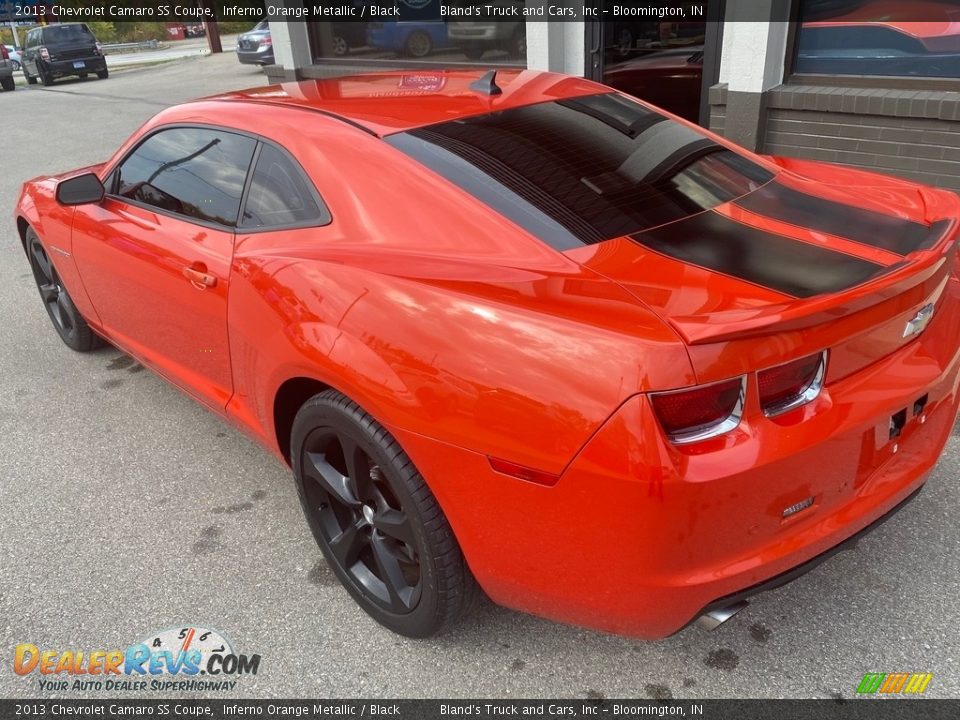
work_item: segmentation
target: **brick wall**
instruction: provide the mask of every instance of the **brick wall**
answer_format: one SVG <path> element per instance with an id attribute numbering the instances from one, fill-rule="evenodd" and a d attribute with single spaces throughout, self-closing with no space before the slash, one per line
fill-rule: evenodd
<path id="1" fill-rule="evenodd" d="M 960 191 L 960 92 L 925 91 L 798 85 L 783 85 L 764 93 L 760 152 L 841 163 L 895 175 Z M 721 134 L 725 131 L 726 87 L 721 85 L 710 89 L 710 127 Z"/>

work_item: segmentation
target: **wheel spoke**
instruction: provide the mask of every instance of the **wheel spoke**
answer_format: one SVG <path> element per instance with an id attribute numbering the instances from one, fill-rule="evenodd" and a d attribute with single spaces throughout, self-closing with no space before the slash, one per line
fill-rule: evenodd
<path id="1" fill-rule="evenodd" d="M 57 287 L 53 282 L 50 282 L 39 285 L 39 289 L 44 303 L 50 304 L 56 301 L 60 292 Z"/>
<path id="2" fill-rule="evenodd" d="M 58 327 L 63 328 L 65 325 L 64 316 L 61 305 L 59 301 L 59 295 L 54 301 L 48 305 L 52 314 L 54 321 Z"/>
<path id="3" fill-rule="evenodd" d="M 358 500 L 365 500 L 371 498 L 373 493 L 373 485 L 370 473 L 370 463 L 366 452 L 350 437 L 342 435 L 338 438 L 341 446 L 350 487 L 353 494 Z"/>
<path id="4" fill-rule="evenodd" d="M 389 541 L 375 534 L 370 537 L 370 544 L 380 580 L 385 584 L 388 593 L 391 609 L 395 611 L 409 611 L 412 607 L 413 588 L 408 585 L 405 578 L 398 559 L 388 546 Z"/>
<path id="5" fill-rule="evenodd" d="M 329 547 L 344 569 L 348 569 L 354 565 L 358 558 L 360 552 L 370 539 L 362 530 L 365 523 L 360 520 L 350 525 L 337 536 L 330 540 Z"/>
<path id="6" fill-rule="evenodd" d="M 52 282 L 54 281 L 53 271 L 52 266 L 42 247 L 39 243 L 34 243 L 32 252 L 35 260 L 39 268 L 47 281 Z"/>
<path id="7" fill-rule="evenodd" d="M 374 516 L 373 523 L 374 527 L 389 537 L 402 542 L 413 548 L 415 543 L 412 529 L 407 517 L 403 512 L 392 509 L 387 510 Z"/>
<path id="8" fill-rule="evenodd" d="M 315 453 L 307 452 L 303 469 L 304 475 L 320 485 L 333 499 L 342 504 L 352 508 L 359 506 L 359 501 L 355 496 L 348 478 L 340 473 L 327 459 L 325 453 Z"/>
<path id="9" fill-rule="evenodd" d="M 73 327 L 72 318 L 68 301 L 64 293 L 59 293 L 55 302 L 58 308 L 58 314 L 60 318 L 61 325 L 64 329 L 70 331 Z"/>

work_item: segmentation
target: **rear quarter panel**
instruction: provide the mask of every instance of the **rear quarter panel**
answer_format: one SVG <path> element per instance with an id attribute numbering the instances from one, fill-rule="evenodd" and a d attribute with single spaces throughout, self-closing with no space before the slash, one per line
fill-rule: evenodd
<path id="1" fill-rule="evenodd" d="M 236 393 L 230 409 L 266 437 L 273 430 L 272 405 L 277 388 L 289 377 L 311 377 L 343 391 L 390 429 L 400 428 L 542 470 L 559 473 L 588 438 L 625 398 L 647 388 L 683 386 L 694 381 L 686 352 L 673 331 L 619 287 L 581 268 L 380 140 L 342 123 L 317 116 L 309 130 L 288 110 L 269 131 L 303 163 L 330 208 L 333 222 L 321 228 L 237 236 L 228 316 Z"/>

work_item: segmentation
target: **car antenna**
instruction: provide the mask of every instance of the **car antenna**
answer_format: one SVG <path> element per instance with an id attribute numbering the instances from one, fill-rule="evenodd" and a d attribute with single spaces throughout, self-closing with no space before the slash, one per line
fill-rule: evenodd
<path id="1" fill-rule="evenodd" d="M 470 89 L 476 92 L 491 96 L 502 94 L 502 89 L 496 83 L 496 70 L 491 70 L 469 85 Z"/>

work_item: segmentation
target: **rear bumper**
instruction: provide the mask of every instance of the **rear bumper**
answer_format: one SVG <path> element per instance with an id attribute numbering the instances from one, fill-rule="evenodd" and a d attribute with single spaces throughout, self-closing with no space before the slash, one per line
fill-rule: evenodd
<path id="1" fill-rule="evenodd" d="M 245 51 L 237 50 L 237 57 L 240 63 L 245 64 L 270 65 L 275 63 L 273 50 L 272 47 L 264 51 Z"/>
<path id="2" fill-rule="evenodd" d="M 712 611 L 727 608 L 761 593 L 777 589 L 806 574 L 841 551 L 853 548 L 859 540 L 868 535 L 904 508 L 918 496 L 923 488 L 922 484 L 892 509 L 864 528 L 840 543 L 805 562 L 765 581 L 713 601 L 699 612 L 691 619 L 689 624 L 702 615 Z"/>
<path id="3" fill-rule="evenodd" d="M 101 56 L 86 57 L 69 60 L 43 61 L 43 66 L 49 73 L 55 77 L 102 71 L 107 69 L 106 59 Z M 76 67 L 75 63 L 83 63 L 82 67 Z"/>
<path id="4" fill-rule="evenodd" d="M 509 33 L 505 33 L 495 25 L 492 24 L 487 26 L 466 28 L 467 29 L 456 29 L 451 26 L 448 31 L 448 36 L 451 41 L 459 44 L 482 43 L 493 43 L 509 39 Z"/>
<path id="5" fill-rule="evenodd" d="M 810 405 L 774 419 L 763 418 L 753 396 L 741 427 L 723 438 L 689 446 L 672 446 L 664 437 L 643 395 L 629 399 L 588 442 L 552 488 L 493 473 L 485 457 L 400 431 L 399 438 L 434 490 L 456 533 L 473 572 L 490 597 L 500 604 L 566 622 L 637 637 L 656 638 L 674 633 L 714 604 L 795 576 L 808 564 L 883 517 L 918 490 L 943 451 L 957 417 L 960 368 L 960 283 L 949 282 L 943 306 L 922 336 L 892 355 L 826 387 L 820 397 Z M 889 417 L 905 408 L 909 419 L 896 442 L 889 439 Z M 784 509 L 812 498 L 811 507 L 784 518 Z M 913 403 L 924 395 L 928 400 L 920 416 L 913 412 Z"/>

